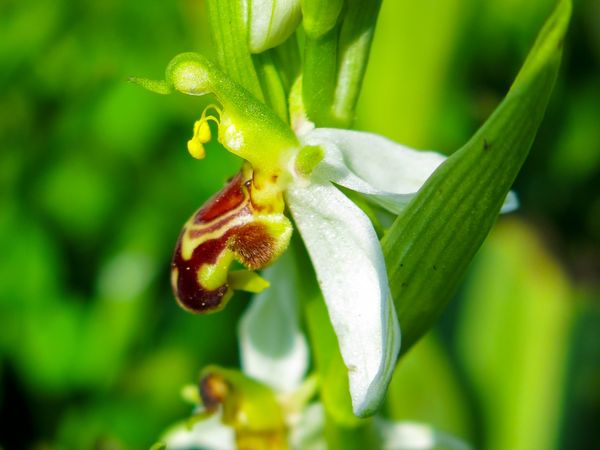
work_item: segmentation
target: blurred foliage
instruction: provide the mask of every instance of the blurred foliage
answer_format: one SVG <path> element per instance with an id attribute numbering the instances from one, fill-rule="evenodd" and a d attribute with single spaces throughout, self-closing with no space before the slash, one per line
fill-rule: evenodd
<path id="1" fill-rule="evenodd" d="M 167 425 L 189 414 L 178 393 L 207 364 L 237 365 L 235 323 L 247 300 L 241 295 L 220 315 L 193 317 L 178 308 L 168 286 L 169 257 L 182 224 L 236 169 L 240 162 L 213 144 L 202 162 L 193 161 L 184 150 L 193 122 L 202 111 L 203 101 L 185 96 L 158 97 L 125 83 L 128 75 L 161 76 L 165 63 L 178 52 L 193 50 L 211 54 L 202 1 L 144 2 L 41 0 L 5 0 L 0 6 L 0 410 L 0 445 L 4 448 L 147 448 Z M 594 0 L 576 0 L 562 72 L 539 136 L 515 187 L 523 206 L 513 218 L 503 219 L 476 261 L 468 285 L 444 316 L 439 331 L 419 344 L 399 366 L 391 388 L 385 412 L 393 418 L 425 421 L 475 442 L 479 448 L 593 448 L 600 401 L 600 126 L 600 5 Z M 489 0 L 384 1 L 356 125 L 411 145 L 451 152 L 460 147 L 502 98 L 553 3 L 549 0 Z"/>

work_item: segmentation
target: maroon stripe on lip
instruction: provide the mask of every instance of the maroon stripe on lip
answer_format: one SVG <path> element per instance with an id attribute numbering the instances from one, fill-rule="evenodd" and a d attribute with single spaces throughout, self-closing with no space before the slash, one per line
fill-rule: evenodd
<path id="1" fill-rule="evenodd" d="M 183 308 L 194 313 L 205 313 L 217 311 L 224 305 L 223 303 L 227 300 L 226 295 L 229 287 L 225 284 L 214 290 L 208 290 L 201 285 L 198 280 L 198 272 L 203 264 L 214 264 L 225 249 L 227 238 L 218 239 L 207 241 L 195 248 L 190 259 L 186 260 L 182 257 L 181 250 L 181 235 L 177 243 L 171 266 L 172 271 L 176 272 L 177 276 L 173 280 L 173 290 L 178 301 Z"/>
<path id="2" fill-rule="evenodd" d="M 242 174 L 238 173 L 227 185 L 227 186 L 210 199 L 202 208 L 195 213 L 193 223 L 199 224 L 209 222 L 224 215 L 228 212 L 238 207 L 248 198 L 244 190 L 243 185 Z"/>
<path id="3" fill-rule="evenodd" d="M 224 227 L 231 221 L 239 217 L 246 215 L 251 216 L 252 212 L 247 205 L 239 210 L 236 214 L 219 220 L 215 220 L 209 225 L 204 228 L 200 229 L 193 229 L 189 230 L 189 237 L 193 239 L 200 237 L 205 234 L 207 234 L 218 230 Z M 194 224 L 200 223 L 194 220 Z"/>

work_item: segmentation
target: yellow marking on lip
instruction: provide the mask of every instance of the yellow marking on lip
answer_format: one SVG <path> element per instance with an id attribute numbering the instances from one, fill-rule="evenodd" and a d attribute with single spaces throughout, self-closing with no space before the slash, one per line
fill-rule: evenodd
<path id="1" fill-rule="evenodd" d="M 233 261 L 234 257 L 231 250 L 225 249 L 223 253 L 222 252 L 215 264 L 203 264 L 198 271 L 198 283 L 204 288 L 208 290 L 215 290 L 226 284 L 230 265 Z"/>
<path id="2" fill-rule="evenodd" d="M 194 251 L 197 247 L 210 240 L 218 239 L 223 237 L 223 235 L 233 228 L 250 223 L 254 220 L 254 216 L 250 215 L 243 215 L 229 222 L 223 226 L 211 232 L 203 234 L 194 238 L 190 237 L 190 233 L 197 230 L 194 226 L 187 228 L 182 237 L 181 246 L 181 255 L 184 260 L 190 260 Z"/>
<path id="3" fill-rule="evenodd" d="M 228 278 L 228 283 L 231 288 L 235 290 L 242 290 L 247 292 L 258 293 L 269 287 L 270 283 L 259 275 L 252 271 L 246 270 L 237 270 L 229 273 Z"/>

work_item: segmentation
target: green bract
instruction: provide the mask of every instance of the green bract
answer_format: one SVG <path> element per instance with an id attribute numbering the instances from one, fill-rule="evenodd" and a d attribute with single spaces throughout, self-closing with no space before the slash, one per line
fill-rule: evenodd
<path id="1" fill-rule="evenodd" d="M 562 53 L 562 44 L 569 21 L 571 10 L 571 1 L 560 1 L 551 17 L 547 21 L 529 55 L 505 99 L 488 120 L 467 143 L 440 167 L 393 225 L 382 241 L 396 306 L 404 332 L 404 352 L 408 350 L 433 324 L 455 291 L 470 262 L 495 222 L 496 214 L 520 169 L 528 153 L 542 118 L 556 78 Z"/>

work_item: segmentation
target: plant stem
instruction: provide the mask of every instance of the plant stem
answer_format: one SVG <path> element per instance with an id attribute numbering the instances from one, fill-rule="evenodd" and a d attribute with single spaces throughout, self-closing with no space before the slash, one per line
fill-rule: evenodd
<path id="1" fill-rule="evenodd" d="M 273 54 L 272 56 L 278 68 L 281 79 L 288 97 L 293 84 L 300 73 L 301 62 L 300 52 L 296 33 L 295 33 L 282 44 L 272 49 Z"/>
<path id="2" fill-rule="evenodd" d="M 350 126 L 354 118 L 355 109 L 366 69 L 377 18 L 381 4 L 381 0 L 366 1 L 362 0 L 348 0 L 341 28 L 339 42 L 337 83 L 331 113 L 336 123 L 345 128 Z"/>
<path id="3" fill-rule="evenodd" d="M 303 100 L 308 116 L 318 127 L 335 126 L 335 121 L 331 114 L 337 78 L 337 40 L 339 28 L 337 26 L 318 38 L 306 36 L 304 52 L 303 85 Z"/>
<path id="4" fill-rule="evenodd" d="M 282 120 L 289 122 L 287 102 L 287 93 L 274 58 L 273 49 L 252 56 L 257 73 L 260 81 L 265 98 L 265 103 L 273 109 Z"/>

